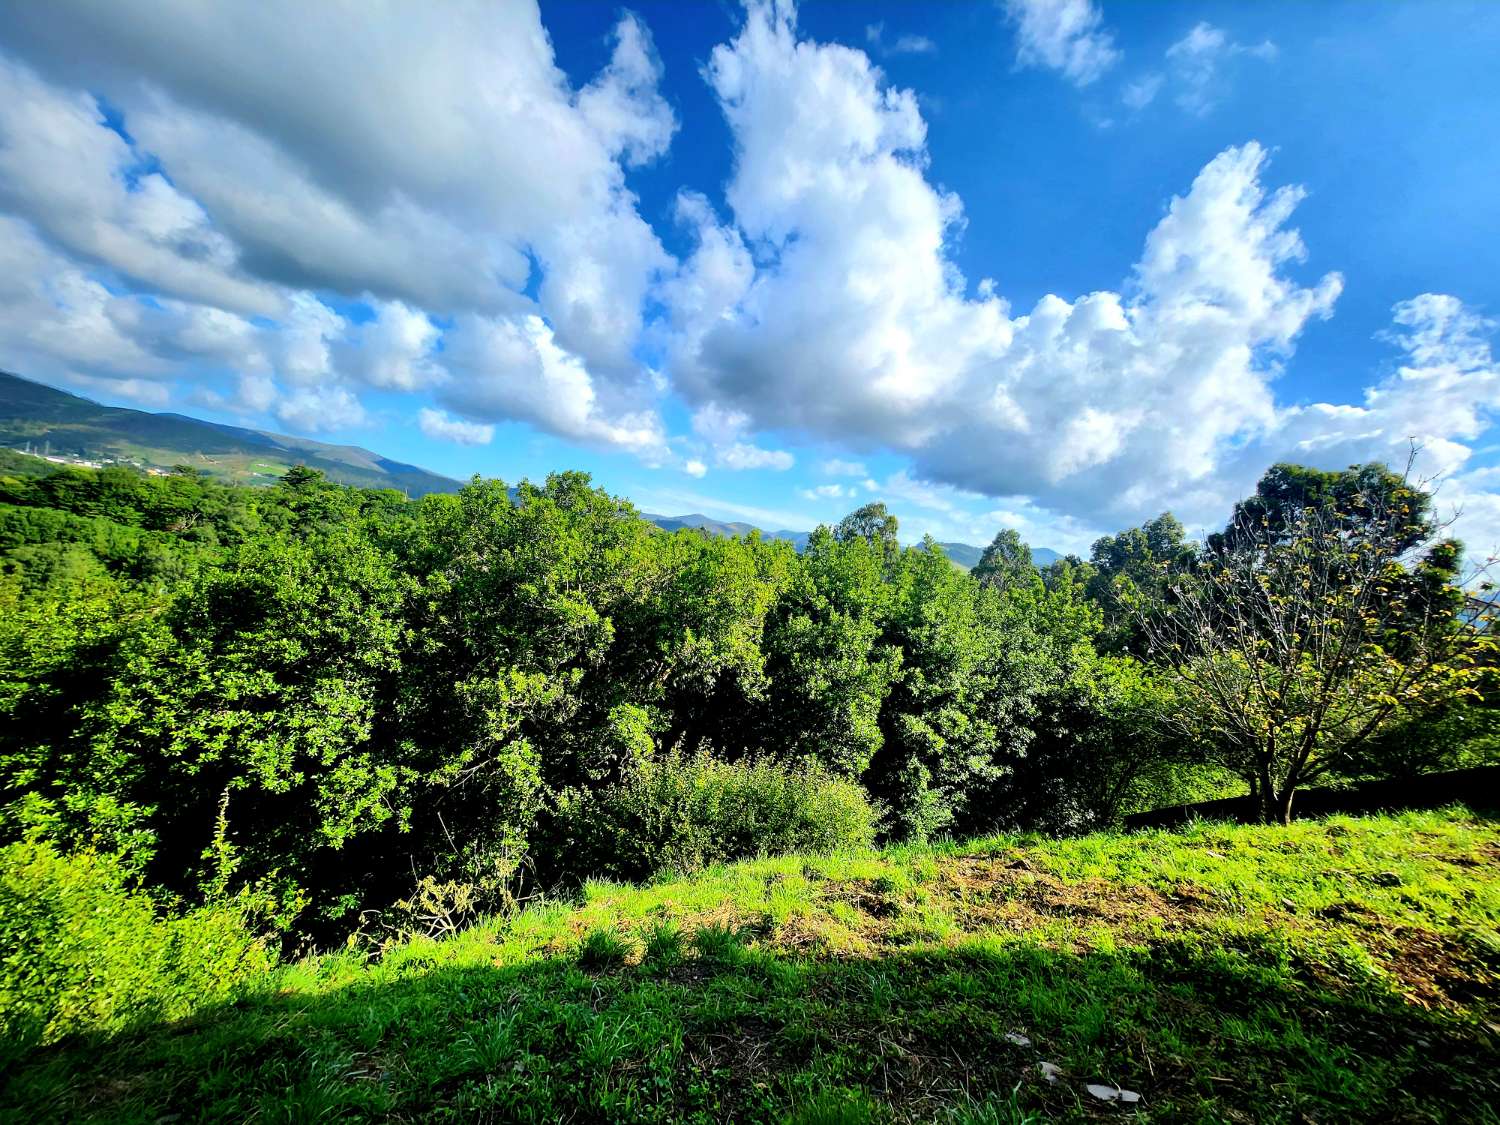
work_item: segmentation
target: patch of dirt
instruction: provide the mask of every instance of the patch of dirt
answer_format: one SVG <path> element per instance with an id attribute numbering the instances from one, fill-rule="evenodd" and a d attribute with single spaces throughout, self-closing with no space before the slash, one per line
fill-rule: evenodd
<path id="1" fill-rule="evenodd" d="M 1084 926 L 1103 925 L 1118 933 L 1187 929 L 1201 924 L 1203 915 L 1217 910 L 1210 896 L 1187 884 L 1166 895 L 1149 888 L 1096 879 L 1068 881 L 1038 869 L 1023 856 L 1004 855 L 961 857 L 945 867 L 933 888 L 952 902 L 956 920 L 965 930 L 992 929 L 1026 932 L 1060 920 Z"/>
<path id="2" fill-rule="evenodd" d="M 1431 856 L 1439 861 L 1466 868 L 1484 867 L 1491 869 L 1500 869 L 1500 845 L 1486 842 L 1482 844 L 1476 849 L 1476 853 L 1463 853 Z"/>
<path id="3" fill-rule="evenodd" d="M 1451 938 L 1421 928 L 1405 927 L 1393 931 L 1379 944 L 1383 962 L 1409 1000 L 1424 1007 L 1457 1010 L 1493 1011 L 1500 1007 L 1500 975 L 1470 950 Z"/>
<path id="4" fill-rule="evenodd" d="M 1340 901 L 1318 910 L 1317 917 L 1354 928 L 1360 941 L 1392 977 L 1407 1000 L 1424 1008 L 1456 1011 L 1500 1009 L 1500 966 L 1467 946 L 1460 939 L 1415 926 L 1397 926 L 1358 902 Z"/>
<path id="5" fill-rule="evenodd" d="M 907 907 L 903 901 L 884 888 L 878 880 L 861 879 L 829 884 L 820 896 L 825 900 L 842 901 L 852 906 L 861 913 L 875 919 L 889 919 L 900 915 Z"/>

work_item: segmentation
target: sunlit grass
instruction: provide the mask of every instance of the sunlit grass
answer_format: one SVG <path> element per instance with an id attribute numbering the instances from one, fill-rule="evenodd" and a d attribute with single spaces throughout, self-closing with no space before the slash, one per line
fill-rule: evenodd
<path id="1" fill-rule="evenodd" d="M 1500 950 L 1500 825 L 1453 810 L 1302 823 L 1284 829 L 1198 824 L 1180 832 L 1108 833 L 1070 840 L 1000 838 L 871 852 L 757 860 L 639 886 L 594 881 L 572 899 L 543 902 L 440 941 L 421 937 L 327 953 L 277 969 L 249 999 L 167 1028 L 36 1052 L 11 1077 L 0 1111 L 34 1120 L 272 1119 L 352 1118 L 542 1120 L 1018 1121 L 1091 1116 L 1101 1109 L 1161 1120 L 1496 1120 Z M 1088 1085 L 1140 1094 L 1128 1108 L 1100 1103 Z"/>

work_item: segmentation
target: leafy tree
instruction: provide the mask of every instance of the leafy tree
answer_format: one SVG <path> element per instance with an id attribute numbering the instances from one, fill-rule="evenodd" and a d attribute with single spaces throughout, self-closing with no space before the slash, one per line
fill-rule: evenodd
<path id="1" fill-rule="evenodd" d="M 1212 551 L 1233 551 L 1269 539 L 1283 539 L 1293 534 L 1300 525 L 1301 513 L 1312 509 L 1321 510 L 1340 523 L 1356 524 L 1376 517 L 1393 524 L 1384 532 L 1392 537 L 1392 546 L 1399 555 L 1434 537 L 1430 494 L 1380 462 L 1357 465 L 1341 471 L 1325 471 L 1289 463 L 1277 463 L 1261 477 L 1252 496 L 1237 503 L 1226 529 L 1209 537 L 1208 544 Z"/>
<path id="2" fill-rule="evenodd" d="M 225 566 L 192 583 L 163 613 L 126 638 L 105 695 L 86 715 L 89 772 L 108 778 L 107 794 L 147 813 L 153 834 L 152 870 L 157 880 L 184 892 L 204 887 L 216 876 L 211 861 L 214 842 L 237 849 L 242 880 L 279 877 L 314 893 L 320 915 L 338 915 L 334 893 L 373 873 L 350 858 L 347 846 L 383 828 L 408 825 L 420 766 L 376 732 L 388 713 L 382 702 L 398 666 L 402 586 L 387 559 L 351 524 L 298 540 L 274 539 L 248 544 Z"/>
<path id="3" fill-rule="evenodd" d="M 795 578 L 788 585 L 768 618 L 763 644 L 770 684 L 755 724 L 755 736 L 766 753 L 795 763 L 820 762 L 839 776 L 856 778 L 864 773 L 883 740 L 879 719 L 882 702 L 901 664 L 901 650 L 881 641 L 892 590 L 884 578 L 892 542 L 858 535 L 841 539 L 821 528 L 813 533 Z"/>
<path id="4" fill-rule="evenodd" d="M 1287 823 L 1298 788 L 1332 772 L 1390 725 L 1458 694 L 1474 694 L 1480 656 L 1493 642 L 1455 617 L 1451 607 L 1401 565 L 1412 549 L 1410 507 L 1397 492 L 1380 489 L 1335 506 L 1318 497 L 1307 506 L 1283 508 L 1274 520 L 1243 511 L 1221 548 L 1210 553 L 1196 571 L 1171 578 L 1172 602 L 1164 614 L 1141 602 L 1138 620 L 1154 654 L 1169 671 L 1176 698 L 1166 717 L 1185 738 L 1199 738 L 1211 756 L 1249 783 L 1264 821 Z"/>
<path id="5" fill-rule="evenodd" d="M 1034 723 L 1035 737 L 999 796 L 1011 825 L 1055 831 L 1085 831 L 1115 822 L 1121 815 L 1192 798 L 1183 785 L 1188 746 L 1162 718 L 1172 705 L 1171 688 L 1148 664 L 1133 657 L 1079 652 L 1067 675 L 1042 696 Z"/>
<path id="6" fill-rule="evenodd" d="M 1030 550 L 1014 529 L 1003 529 L 996 535 L 971 572 L 979 584 L 1001 589 L 1018 584 L 1030 582 L 1036 573 Z"/>
<path id="7" fill-rule="evenodd" d="M 874 502 L 865 505 L 844 517 L 834 529 L 833 538 L 842 543 L 861 539 L 876 545 L 888 556 L 898 550 L 899 520 L 889 513 L 884 502 Z"/>
<path id="8" fill-rule="evenodd" d="M 1166 596 L 1169 575 L 1193 564 L 1197 549 L 1186 540 L 1183 525 L 1168 512 L 1139 527 L 1101 538 L 1093 544 L 1090 562 L 1093 570 L 1087 579 L 1086 589 L 1089 597 L 1100 606 L 1104 613 L 1100 645 L 1107 652 L 1139 651 L 1142 637 L 1136 623 L 1136 616 L 1121 598 L 1127 591 L 1137 607 L 1144 601 L 1159 608 Z"/>

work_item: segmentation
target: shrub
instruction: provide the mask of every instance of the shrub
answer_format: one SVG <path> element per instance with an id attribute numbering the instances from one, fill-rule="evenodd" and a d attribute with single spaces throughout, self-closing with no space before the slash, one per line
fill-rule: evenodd
<path id="1" fill-rule="evenodd" d="M 88 850 L 66 856 L 44 843 L 17 843 L 0 849 L 0 1062 L 36 1044 L 83 1032 L 111 1033 L 145 1022 L 178 1018 L 204 1005 L 230 1000 L 274 963 L 263 941 L 249 933 L 244 910 L 235 904 L 213 904 L 178 916 L 162 916 L 150 898 L 128 887 L 116 861 Z"/>
<path id="2" fill-rule="evenodd" d="M 623 782 L 591 793 L 571 791 L 559 802 L 556 864 L 567 874 L 639 879 L 663 870 L 692 871 L 711 864 L 764 855 L 865 846 L 872 844 L 879 817 L 860 786 L 814 767 L 790 769 L 767 762 L 724 762 L 705 754 L 690 756 L 669 754 L 641 762 Z"/>

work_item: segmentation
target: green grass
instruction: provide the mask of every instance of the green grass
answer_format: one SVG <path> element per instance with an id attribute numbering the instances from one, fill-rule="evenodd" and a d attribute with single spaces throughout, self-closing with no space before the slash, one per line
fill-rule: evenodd
<path id="1" fill-rule="evenodd" d="M 1110 1117 L 1178 1121 L 1500 1121 L 1500 823 L 1452 810 L 1378 818 L 1337 818 L 1280 829 L 1201 825 L 1179 833 L 1107 834 L 1063 841 L 1001 839 L 855 855 L 762 859 L 640 887 L 591 883 L 575 902 L 549 902 L 441 941 L 414 938 L 377 954 L 349 949 L 278 969 L 255 995 L 166 1026 L 36 1051 L 13 1070 L 0 1097 L 0 1118 L 78 1121 L 384 1119 L 407 1120 L 720 1120 L 1013 1122 Z M 1139 1093 L 1131 1107 L 1099 1101 L 1088 1084 Z"/>

